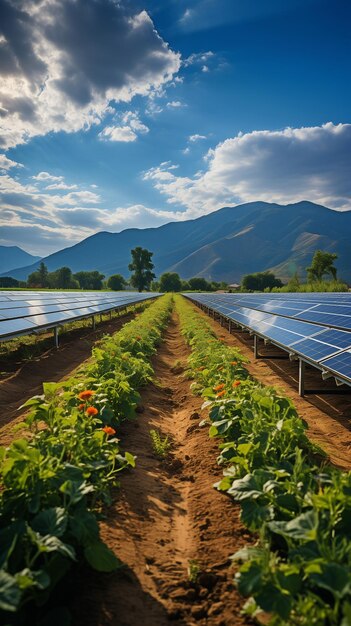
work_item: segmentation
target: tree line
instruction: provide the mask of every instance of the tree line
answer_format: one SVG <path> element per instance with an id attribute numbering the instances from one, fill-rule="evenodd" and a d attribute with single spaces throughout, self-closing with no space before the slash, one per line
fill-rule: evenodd
<path id="1" fill-rule="evenodd" d="M 117 291 L 123 290 L 130 285 L 140 292 L 146 290 L 168 292 L 192 290 L 211 291 L 228 287 L 227 283 L 211 282 L 199 277 L 195 277 L 186 281 L 182 280 L 177 273 L 167 272 L 161 275 L 159 280 L 155 280 L 156 276 L 153 272 L 154 266 L 152 259 L 153 253 L 141 247 L 137 247 L 131 251 L 131 261 L 128 266 L 131 275 L 128 281 L 120 274 L 115 274 L 105 279 L 105 275 L 96 270 L 90 271 L 81 271 L 74 273 L 69 267 L 64 266 L 50 273 L 44 262 L 40 262 L 38 269 L 31 273 L 26 281 L 19 281 L 10 277 L 0 277 L 0 288 L 13 288 L 17 287 L 63 289 L 100 290 L 105 288 Z"/>
<path id="2" fill-rule="evenodd" d="M 67 289 L 100 290 L 105 288 L 117 291 L 124 290 L 128 285 L 141 291 L 179 292 L 184 291 L 207 291 L 228 290 L 228 284 L 224 282 L 209 281 L 201 277 L 194 277 L 183 281 L 177 272 L 166 272 L 160 276 L 159 280 L 155 280 L 154 267 L 152 260 L 153 253 L 141 247 L 137 247 L 131 251 L 131 261 L 128 266 L 131 275 L 128 281 L 120 274 L 114 274 L 105 281 L 105 276 L 98 271 L 80 271 L 75 273 L 68 267 L 62 267 L 50 273 L 44 262 L 41 262 L 38 269 L 29 275 L 27 282 L 21 282 L 9 277 L 0 277 L 0 287 L 17 287 L 40 288 Z M 286 285 L 270 271 L 249 274 L 243 277 L 241 285 L 241 291 L 298 291 L 304 288 L 296 273 Z M 317 250 L 314 254 L 311 264 L 306 270 L 309 284 L 322 283 L 325 277 L 330 276 L 335 286 L 334 290 L 338 290 L 338 286 L 346 287 L 337 281 L 337 271 L 334 264 L 338 254 Z"/>

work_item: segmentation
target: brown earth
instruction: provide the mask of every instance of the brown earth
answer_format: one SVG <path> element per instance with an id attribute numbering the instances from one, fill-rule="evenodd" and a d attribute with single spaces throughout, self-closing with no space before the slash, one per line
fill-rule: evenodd
<path id="1" fill-rule="evenodd" d="M 237 346 L 250 361 L 247 368 L 251 375 L 266 385 L 274 386 L 278 388 L 293 401 L 298 412 L 308 425 L 309 429 L 307 434 L 312 441 L 320 446 L 328 455 L 331 463 L 345 470 L 351 469 L 351 387 L 346 395 L 338 395 L 336 386 L 332 378 L 323 382 L 320 372 L 312 367 L 306 367 L 306 389 L 322 389 L 323 393 L 308 394 L 303 398 L 298 395 L 298 362 L 283 358 L 286 354 L 281 350 L 271 345 L 266 346 L 260 341 L 259 350 L 260 358 L 255 360 L 253 354 L 253 340 L 247 332 L 233 330 L 231 335 L 226 327 L 222 326 L 199 309 L 199 314 L 204 315 L 219 337 L 225 340 L 228 345 Z M 273 359 L 268 357 L 273 354 Z"/>
<path id="2" fill-rule="evenodd" d="M 195 624 L 215 626 L 242 626 L 251 622 L 240 614 L 243 602 L 233 585 L 233 571 L 230 567 L 229 556 L 253 539 L 239 522 L 239 508 L 230 499 L 213 488 L 213 483 L 220 479 L 222 472 L 215 462 L 218 452 L 217 442 L 208 439 L 208 428 L 199 426 L 202 399 L 192 395 L 189 380 L 184 377 L 184 366 L 189 352 L 179 332 L 177 319 L 174 315 L 153 365 L 157 381 L 145 389 L 142 395 L 142 410 L 136 422 L 124 426 L 121 432 L 122 445 L 137 455 L 136 469 L 121 477 L 121 488 L 116 501 L 108 511 L 108 518 L 102 525 L 102 536 L 126 566 L 111 576 L 93 576 L 80 582 L 79 607 L 75 607 L 74 626 L 165 626 L 171 621 L 186 626 Z M 154 453 L 150 437 L 150 429 L 157 429 L 172 442 L 171 452 L 165 460 L 159 460 Z M 188 568 L 191 561 L 199 571 L 196 585 L 189 581 Z"/>
<path id="3" fill-rule="evenodd" d="M 84 327 L 60 336 L 60 344 L 58 350 L 53 346 L 41 355 L 30 360 L 12 362 L 13 370 L 9 376 L 0 382 L 0 439 L 3 444 L 2 437 L 6 432 L 2 428 L 8 424 L 13 424 L 20 419 L 18 415 L 18 409 L 25 401 L 34 395 L 41 394 L 43 381 L 56 382 L 69 377 L 75 368 L 91 357 L 92 346 L 104 335 L 117 332 L 123 325 L 134 317 L 134 312 L 129 312 L 109 321 L 103 322 L 94 330 Z"/>
<path id="4" fill-rule="evenodd" d="M 216 463 L 218 452 L 217 443 L 208 438 L 208 427 L 199 427 L 202 400 L 192 395 L 189 382 L 183 374 L 189 352 L 179 332 L 177 319 L 174 315 L 157 355 L 153 360 L 156 380 L 142 392 L 142 407 L 136 421 L 124 425 L 120 433 L 123 446 L 138 456 L 136 469 L 121 475 L 121 488 L 101 525 L 102 535 L 124 564 L 119 571 L 110 575 L 87 573 L 76 582 L 76 602 L 73 608 L 75 626 L 165 626 L 172 621 L 183 626 L 242 626 L 252 623 L 239 613 L 244 601 L 238 595 L 232 582 L 233 576 L 228 556 L 254 540 L 239 522 L 239 508 L 226 496 L 211 487 L 222 475 Z M 230 345 L 236 345 L 250 360 L 248 367 L 251 374 L 264 383 L 278 387 L 293 400 L 300 414 L 310 426 L 309 437 L 328 451 L 332 462 L 346 468 L 350 468 L 351 433 L 349 420 L 350 406 L 348 396 L 316 395 L 300 398 L 297 392 L 297 366 L 287 360 L 253 359 L 251 339 L 246 332 L 230 335 L 227 330 L 206 316 L 218 335 Z M 62 345 L 59 351 L 51 350 L 48 356 L 28 365 L 35 368 L 31 371 L 24 365 L 15 378 L 12 405 L 4 396 L 2 415 L 9 415 L 8 404 L 14 417 L 18 405 L 38 391 L 43 380 L 58 380 L 66 376 L 90 354 L 92 344 L 99 338 L 90 331 L 82 338 L 81 345 Z M 150 429 L 158 430 L 172 442 L 171 451 L 165 460 L 159 460 L 154 453 L 150 437 Z M 319 374 L 308 370 L 308 386 L 318 387 L 322 384 Z M 188 571 L 190 563 L 199 570 L 198 583 L 190 583 Z M 102 332 L 115 332 L 128 318 L 113 321 L 114 327 L 104 327 Z M 273 348 L 262 349 L 271 353 Z M 23 398 L 16 397 L 20 390 Z"/>

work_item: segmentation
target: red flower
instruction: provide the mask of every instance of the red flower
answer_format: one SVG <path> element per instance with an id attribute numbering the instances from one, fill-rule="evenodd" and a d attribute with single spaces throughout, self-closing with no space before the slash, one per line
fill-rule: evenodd
<path id="1" fill-rule="evenodd" d="M 224 391 L 219 391 L 221 392 L 217 393 L 217 398 L 219 398 L 225 395 L 226 394 L 226 390 L 222 390 Z"/>
<path id="2" fill-rule="evenodd" d="M 107 436 L 112 435 L 114 435 L 116 433 L 115 429 L 109 426 L 106 426 L 101 429 L 106 433 Z"/>
<path id="3" fill-rule="evenodd" d="M 239 365 L 238 364 L 238 362 L 237 361 L 233 361 L 229 363 L 233 366 Z"/>
<path id="4" fill-rule="evenodd" d="M 79 404 L 78 409 L 79 410 L 81 411 L 84 410 L 86 405 L 83 403 L 84 404 Z"/>
<path id="5" fill-rule="evenodd" d="M 225 384 L 223 383 L 221 383 L 214 387 L 214 391 L 220 391 L 224 389 L 225 388 Z"/>
<path id="6" fill-rule="evenodd" d="M 86 415 L 91 416 L 97 415 L 98 413 L 98 409 L 94 407 L 90 406 L 92 407 L 88 407 L 86 411 Z"/>
<path id="7" fill-rule="evenodd" d="M 241 383 L 241 381 L 237 380 L 238 381 L 234 381 L 232 385 L 234 387 L 232 388 L 238 387 Z"/>
<path id="8" fill-rule="evenodd" d="M 80 392 L 78 395 L 79 399 L 83 400 L 87 400 L 91 398 L 94 394 L 95 392 L 91 390 L 87 390 Z"/>

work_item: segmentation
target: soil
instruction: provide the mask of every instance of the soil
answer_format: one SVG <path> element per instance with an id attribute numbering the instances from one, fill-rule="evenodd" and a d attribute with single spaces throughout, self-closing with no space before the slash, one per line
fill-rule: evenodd
<path id="1" fill-rule="evenodd" d="M 84 327 L 60 336 L 60 344 L 58 350 L 53 346 L 41 355 L 31 360 L 11 362 L 11 374 L 0 382 L 0 439 L 2 443 L 3 427 L 7 424 L 14 424 L 14 420 L 19 421 L 18 409 L 25 401 L 34 395 L 41 394 L 43 381 L 56 382 L 69 377 L 74 369 L 81 365 L 84 361 L 91 357 L 92 347 L 103 335 L 116 332 L 128 321 L 134 317 L 134 313 L 130 312 L 108 321 L 103 322 L 94 330 Z M 6 359 L 6 366 L 10 368 L 9 359 Z"/>
<path id="2" fill-rule="evenodd" d="M 212 485 L 221 478 L 222 472 L 216 462 L 218 451 L 217 443 L 208 438 L 208 426 L 200 427 L 199 423 L 205 416 L 201 411 L 202 399 L 191 394 L 190 381 L 183 375 L 186 359 L 189 352 L 179 332 L 177 319 L 174 315 L 153 365 L 157 380 L 145 389 L 142 395 L 142 407 L 136 422 L 125 425 L 120 432 L 123 446 L 137 455 L 137 468 L 121 476 L 121 488 L 116 501 L 108 511 L 108 519 L 101 525 L 103 537 L 125 565 L 122 569 L 110 576 L 91 576 L 80 583 L 79 607 L 75 607 L 75 626 L 166 626 L 170 621 L 181 625 L 242 626 L 252 622 L 240 614 L 243 603 L 234 586 L 229 557 L 253 539 L 239 521 L 239 508 L 225 495 L 215 490 Z M 163 437 L 167 436 L 172 444 L 171 451 L 165 460 L 158 459 L 153 450 L 149 429 L 159 430 Z M 196 583 L 190 582 L 188 570 L 190 562 L 199 572 Z"/>
<path id="3" fill-rule="evenodd" d="M 300 397 L 298 393 L 298 362 L 289 360 L 284 352 L 278 348 L 271 345 L 266 346 L 260 341 L 259 348 L 260 358 L 255 360 L 253 354 L 253 340 L 248 332 L 237 331 L 233 329 L 231 335 L 226 327 L 222 326 L 199 309 L 198 313 L 204 315 L 219 337 L 225 340 L 226 344 L 238 347 L 244 355 L 249 359 L 250 363 L 246 366 L 251 375 L 266 385 L 275 386 L 292 400 L 299 414 L 308 424 L 308 435 L 311 440 L 322 448 L 328 455 L 330 462 L 341 469 L 347 470 L 351 469 L 351 388 L 346 388 L 346 395 L 338 395 L 338 390 L 333 379 L 323 381 L 320 372 L 312 367 L 306 367 L 306 389 L 322 390 L 322 393 L 313 393 Z"/>
<path id="4" fill-rule="evenodd" d="M 119 570 L 109 575 L 87 571 L 75 579 L 74 626 L 166 626 L 171 622 L 184 626 L 247 626 L 253 622 L 241 615 L 243 600 L 236 591 L 229 557 L 242 547 L 256 541 L 239 522 L 239 508 L 225 495 L 215 490 L 212 485 L 221 478 L 222 472 L 216 462 L 218 451 L 217 442 L 208 439 L 208 428 L 199 425 L 206 413 L 201 411 L 202 399 L 193 395 L 184 371 L 189 351 L 179 331 L 178 320 L 174 314 L 158 353 L 154 358 L 155 382 L 144 389 L 137 419 L 122 426 L 119 434 L 124 448 L 137 455 L 137 468 L 121 474 L 121 487 L 114 495 L 114 500 L 101 524 L 101 535 L 124 564 Z M 230 345 L 237 346 L 250 361 L 248 368 L 250 373 L 265 384 L 278 387 L 293 400 L 300 415 L 309 424 L 309 437 L 329 453 L 332 462 L 346 469 L 351 467 L 350 397 L 316 394 L 300 398 L 297 391 L 297 364 L 288 360 L 271 360 L 267 355 L 283 356 L 272 347 L 261 347 L 262 358 L 253 360 L 252 340 L 247 333 L 229 334 L 228 330 L 206 316 L 218 335 Z M 23 365 L 14 376 L 0 385 L 4 408 L 0 413 L 12 421 L 17 408 L 25 399 L 39 392 L 43 380 L 58 380 L 68 375 L 90 355 L 92 345 L 98 337 L 99 332 L 87 332 L 76 342 L 62 342 L 60 349 L 51 351 L 36 361 Z M 171 442 L 171 450 L 163 461 L 156 456 L 150 437 L 150 429 L 156 429 Z M 322 383 L 318 372 L 307 370 L 308 387 L 333 389 L 333 382 Z M 103 332 L 115 332 L 128 318 L 124 317 L 103 328 Z M 192 563 L 192 572 L 197 571 L 196 582 L 189 581 L 189 568 Z"/>

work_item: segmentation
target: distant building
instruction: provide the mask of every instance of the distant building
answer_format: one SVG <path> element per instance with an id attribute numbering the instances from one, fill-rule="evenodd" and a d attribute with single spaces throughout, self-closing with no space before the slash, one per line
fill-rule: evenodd
<path id="1" fill-rule="evenodd" d="M 235 284 L 230 284 L 228 285 L 228 289 L 232 290 L 233 291 L 239 290 L 240 288 L 240 284 L 234 283 Z"/>

